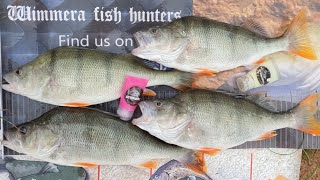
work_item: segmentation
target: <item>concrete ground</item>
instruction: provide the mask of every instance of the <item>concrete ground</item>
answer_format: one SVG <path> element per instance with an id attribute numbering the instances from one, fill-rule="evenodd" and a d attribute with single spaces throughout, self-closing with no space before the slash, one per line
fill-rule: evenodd
<path id="1" fill-rule="evenodd" d="M 222 152 L 215 156 L 205 156 L 208 170 L 207 174 L 214 180 L 299 180 L 302 150 L 290 149 L 231 149 Z M 99 179 L 104 180 L 121 180 L 125 179 L 136 180 L 149 180 L 149 169 L 143 169 L 130 166 L 100 166 L 100 172 Z M 308 158 L 304 157 L 303 165 L 307 166 L 315 160 L 318 162 L 320 156 L 320 152 L 313 153 L 308 151 Z M 94 180 L 98 179 L 98 168 L 89 168 L 91 169 L 86 169 L 89 175 L 90 179 Z M 311 169 L 317 168 L 319 163 L 311 168 L 302 168 L 304 175 L 312 174 Z M 25 156 L 12 156 L 16 159 L 34 160 L 35 159 Z M 160 166 L 168 162 L 165 160 L 160 162 Z M 311 176 L 319 179 L 320 175 L 316 176 Z M 152 171 L 155 172 L 156 168 Z"/>
<path id="2" fill-rule="evenodd" d="M 214 180 L 285 180 L 297 180 L 299 179 L 302 150 L 290 149 L 229 149 L 215 156 L 206 156 L 206 159 L 208 170 L 207 174 Z M 148 180 L 149 174 L 149 169 L 141 169 L 129 166 L 116 167 L 108 166 L 102 166 L 100 170 L 100 179 L 107 180 L 111 179 L 114 180 L 128 179 L 137 180 Z M 93 179 L 98 178 L 97 169 L 88 169 L 90 175 Z M 162 164 L 166 162 L 161 162 Z"/>

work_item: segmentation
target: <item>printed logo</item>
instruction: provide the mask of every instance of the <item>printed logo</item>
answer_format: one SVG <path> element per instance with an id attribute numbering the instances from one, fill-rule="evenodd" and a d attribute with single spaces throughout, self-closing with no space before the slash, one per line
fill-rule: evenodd
<path id="1" fill-rule="evenodd" d="M 256 72 L 257 78 L 259 82 L 261 85 L 265 85 L 269 83 L 269 79 L 271 78 L 271 74 L 268 68 L 264 67 L 265 66 L 261 66 L 257 68 Z"/>
<path id="2" fill-rule="evenodd" d="M 127 90 L 127 92 L 125 94 L 125 99 L 128 104 L 132 106 L 134 106 L 138 104 L 140 102 L 143 90 L 139 87 L 138 86 L 134 86 Z"/>

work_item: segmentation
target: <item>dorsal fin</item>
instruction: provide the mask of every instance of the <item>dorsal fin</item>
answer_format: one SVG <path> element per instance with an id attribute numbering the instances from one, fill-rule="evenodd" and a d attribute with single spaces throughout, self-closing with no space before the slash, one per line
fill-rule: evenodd
<path id="1" fill-rule="evenodd" d="M 265 29 L 266 28 L 260 25 L 260 24 L 253 20 L 248 20 L 244 22 L 241 24 L 241 28 L 242 27 L 261 36 L 265 37 L 269 37 L 271 36 L 269 32 Z"/>

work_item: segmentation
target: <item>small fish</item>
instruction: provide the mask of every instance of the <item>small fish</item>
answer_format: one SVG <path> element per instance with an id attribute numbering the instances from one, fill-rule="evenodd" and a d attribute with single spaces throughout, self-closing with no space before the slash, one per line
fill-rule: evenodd
<path id="1" fill-rule="evenodd" d="M 320 98 L 320 94 L 314 94 L 308 97 L 300 103 L 297 107 L 290 111 L 285 113 L 273 113 L 252 103 L 245 99 L 238 99 L 223 94 L 200 90 L 183 93 L 170 100 L 164 100 L 144 101 L 139 104 L 140 109 L 142 113 L 141 117 L 133 120 L 132 123 L 151 134 L 168 143 L 195 150 L 211 155 L 215 155 L 221 151 L 244 143 L 248 141 L 261 140 L 276 136 L 274 130 L 288 127 L 300 130 L 306 133 L 320 136 L 320 121 L 316 116 L 318 110 L 317 103 Z M 264 106 L 275 106 L 262 94 L 257 94 L 253 95 L 256 99 L 260 99 L 261 103 L 268 103 Z"/>
<path id="2" fill-rule="evenodd" d="M 213 74 L 218 72 L 243 66 L 262 63 L 261 57 L 279 51 L 288 51 L 311 60 L 316 60 L 317 56 L 314 51 L 313 45 L 307 32 L 309 26 L 306 21 L 305 11 L 301 11 L 294 19 L 289 27 L 283 36 L 276 38 L 266 38 L 267 32 L 254 22 L 249 21 L 243 25 L 246 29 L 241 27 L 234 26 L 220 22 L 204 18 L 191 16 L 178 19 L 164 26 L 152 28 L 146 31 L 138 31 L 133 35 L 140 46 L 132 50 L 132 54 L 141 58 L 157 62 L 165 66 L 183 71 L 204 74 Z M 250 28 L 253 32 L 246 30 Z"/>
<path id="3" fill-rule="evenodd" d="M 15 180 L 13 179 L 20 180 L 30 180 L 34 179 L 38 180 L 55 179 L 73 179 L 84 180 L 88 177 L 86 171 L 82 168 L 77 167 L 73 167 L 61 166 L 50 163 L 38 161 L 14 160 L 16 159 L 10 158 L 5 158 L 3 164 L 1 164 L 0 170 L 0 174 L 1 180 L 6 178 L 2 178 L 2 172 L 7 171 L 7 174 L 10 174 L 10 179 Z"/>
<path id="4" fill-rule="evenodd" d="M 158 169 L 150 178 L 150 180 L 179 180 L 186 179 L 205 180 L 211 180 L 211 179 L 208 175 L 204 174 L 198 174 L 186 167 L 182 164 L 179 162 L 175 160 L 172 160 L 170 161 L 159 168 Z"/>
<path id="5" fill-rule="evenodd" d="M 98 165 L 132 165 L 141 167 L 156 168 L 158 159 L 178 159 L 188 167 L 197 172 L 206 172 L 205 162 L 202 158 L 202 153 L 197 152 L 173 145 L 168 144 L 154 137 L 130 123 L 124 122 L 113 116 L 96 110 L 81 108 L 77 108 L 57 107 L 36 119 L 8 130 L 4 132 L 5 140 L 1 143 L 5 146 L 20 153 L 24 153 L 40 160 L 50 162 L 61 165 L 85 167 L 95 167 Z"/>
<path id="6" fill-rule="evenodd" d="M 163 72 L 150 69 L 144 66 L 140 63 L 140 59 L 128 54 L 113 54 L 100 51 L 81 48 L 67 47 L 60 47 L 46 52 L 39 56 L 33 61 L 14 70 L 5 75 L 4 78 L 8 84 L 2 84 L 3 89 L 7 91 L 22 95 L 38 101 L 55 105 L 76 107 L 85 106 L 111 101 L 119 98 L 121 94 L 121 89 L 125 75 L 132 74 L 148 78 L 149 80 L 148 86 L 163 85 L 174 87 L 179 87 L 180 83 L 180 77 L 185 73 L 177 71 Z M 156 95 L 151 90 L 147 90 L 145 95 L 150 96 Z"/>

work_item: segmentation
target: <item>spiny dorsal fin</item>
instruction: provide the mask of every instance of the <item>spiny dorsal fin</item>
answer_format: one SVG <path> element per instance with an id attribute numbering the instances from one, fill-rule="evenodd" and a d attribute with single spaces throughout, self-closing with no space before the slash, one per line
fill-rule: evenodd
<path id="1" fill-rule="evenodd" d="M 267 30 L 266 31 L 265 27 L 261 26 L 260 24 L 253 20 L 248 20 L 244 22 L 241 25 L 241 27 L 245 27 L 244 28 L 249 30 L 261 36 L 265 37 L 269 37 L 271 36 Z"/>

